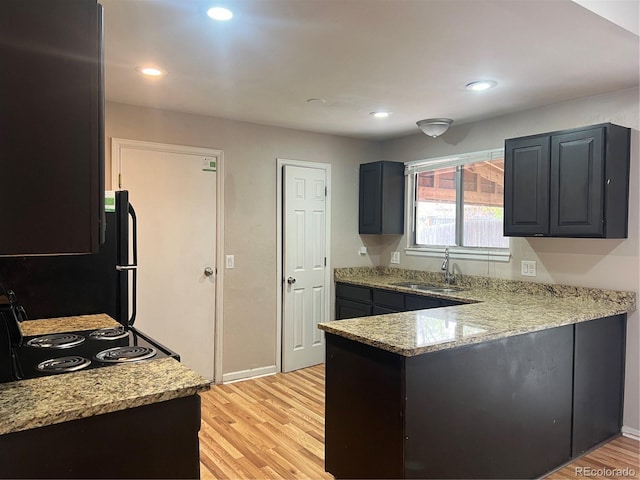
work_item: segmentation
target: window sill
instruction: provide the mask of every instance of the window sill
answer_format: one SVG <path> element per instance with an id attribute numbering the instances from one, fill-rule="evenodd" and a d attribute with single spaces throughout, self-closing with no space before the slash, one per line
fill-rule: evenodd
<path id="1" fill-rule="evenodd" d="M 449 246 L 449 252 L 451 259 L 474 260 L 480 260 L 498 262 L 509 262 L 511 257 L 510 249 L 491 249 Z M 435 257 L 443 258 L 445 246 L 441 247 L 406 247 L 404 251 L 407 256 Z"/>

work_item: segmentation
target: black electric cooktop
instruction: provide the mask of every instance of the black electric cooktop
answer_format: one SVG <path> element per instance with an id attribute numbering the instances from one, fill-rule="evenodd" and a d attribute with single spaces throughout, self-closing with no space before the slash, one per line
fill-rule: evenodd
<path id="1" fill-rule="evenodd" d="M 94 330 L 70 332 L 24 337 L 19 346 L 14 348 L 18 377 L 25 379 L 103 367 L 125 363 L 138 362 L 167 357 L 171 357 L 180 360 L 179 355 L 132 327 L 117 327 Z"/>

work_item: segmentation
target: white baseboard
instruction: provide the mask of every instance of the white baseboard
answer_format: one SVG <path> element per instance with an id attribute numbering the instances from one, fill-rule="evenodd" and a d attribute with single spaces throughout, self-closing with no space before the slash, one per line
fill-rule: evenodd
<path id="1" fill-rule="evenodd" d="M 640 441 L 640 430 L 635 429 L 625 426 L 623 426 L 621 430 L 622 434 L 627 437 Z"/>
<path id="2" fill-rule="evenodd" d="M 245 370 L 227 373 L 222 375 L 222 383 L 228 383 L 245 380 L 258 377 L 270 375 L 277 373 L 276 364 L 271 366 L 261 367 L 258 368 Z"/>

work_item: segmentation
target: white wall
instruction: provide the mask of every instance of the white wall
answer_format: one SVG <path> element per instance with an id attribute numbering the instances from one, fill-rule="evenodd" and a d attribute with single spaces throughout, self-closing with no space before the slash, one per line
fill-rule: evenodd
<path id="1" fill-rule="evenodd" d="M 235 255 L 235 269 L 225 271 L 224 292 L 223 373 L 231 373 L 276 365 L 276 300 L 277 294 L 276 267 L 276 158 L 282 158 L 319 162 L 332 164 L 332 216 L 331 267 L 349 265 L 368 266 L 373 264 L 371 258 L 358 256 L 357 251 L 361 243 L 357 230 L 358 180 L 359 163 L 377 160 L 379 145 L 373 142 L 253 124 L 112 103 L 106 105 L 106 126 L 107 146 L 113 137 L 220 149 L 224 151 L 225 171 L 225 253 Z M 109 148 L 107 148 L 106 169 L 109 182 L 111 165 Z"/>
<path id="2" fill-rule="evenodd" d="M 640 297 L 640 219 L 639 214 L 640 196 L 640 105 L 638 88 L 556 104 L 473 123 L 454 126 L 440 138 L 432 139 L 420 133 L 382 143 L 382 160 L 408 161 L 503 147 L 504 139 L 600 123 L 610 122 L 632 128 L 629 233 L 628 239 L 621 240 L 605 239 L 579 239 L 511 238 L 512 260 L 508 263 L 496 263 L 484 261 L 454 261 L 463 273 L 521 280 L 532 280 L 520 275 L 520 260 L 536 260 L 538 271 L 534 281 L 609 289 L 633 291 Z M 628 327 L 624 425 L 640 431 L 639 316 L 637 311 L 629 316 Z M 407 237 L 389 236 L 376 239 L 382 265 L 389 265 L 391 252 L 397 250 L 401 252 L 401 267 L 437 271 L 442 259 L 405 256 L 402 250 L 407 244 Z"/>

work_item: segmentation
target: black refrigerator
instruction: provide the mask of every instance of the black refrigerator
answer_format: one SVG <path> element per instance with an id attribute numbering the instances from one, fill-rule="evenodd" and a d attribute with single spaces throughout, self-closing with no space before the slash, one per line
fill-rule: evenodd
<path id="1" fill-rule="evenodd" d="M 105 203 L 106 230 L 105 241 L 100 247 L 98 253 L 84 255 L 38 256 L 0 257 L 0 286 L 14 291 L 19 304 L 23 306 L 28 319 L 50 318 L 101 313 L 106 313 L 125 326 L 132 326 L 135 320 L 136 290 L 137 239 L 135 211 L 128 201 L 128 191 L 115 191 L 115 197 L 108 195 Z"/>

